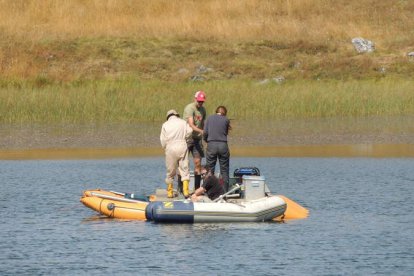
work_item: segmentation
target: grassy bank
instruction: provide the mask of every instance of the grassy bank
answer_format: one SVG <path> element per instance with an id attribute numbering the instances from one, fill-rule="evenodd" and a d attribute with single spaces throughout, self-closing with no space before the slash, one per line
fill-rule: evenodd
<path id="1" fill-rule="evenodd" d="M 393 79 L 349 81 L 307 81 L 279 84 L 274 83 L 262 84 L 256 82 L 226 81 L 211 81 L 203 84 L 187 83 L 141 82 L 135 79 L 126 79 L 115 81 L 97 81 L 85 82 L 80 85 L 76 83 L 64 85 L 46 85 L 41 88 L 22 83 L 18 86 L 4 87 L 0 89 L 0 106 L 1 114 L 0 121 L 4 123 L 57 122 L 119 122 L 162 121 L 167 110 L 174 108 L 181 112 L 186 104 L 193 100 L 193 92 L 201 88 L 207 92 L 206 107 L 211 114 L 218 105 L 227 105 L 230 117 L 238 120 L 345 116 L 394 115 L 414 114 L 414 82 L 409 80 Z"/>
<path id="2" fill-rule="evenodd" d="M 186 82 L 197 76 L 206 81 L 231 79 L 254 80 L 284 76 L 287 80 L 316 79 L 369 79 L 387 76 L 413 77 L 414 63 L 407 55 L 413 49 L 414 41 L 414 2 L 401 0 L 378 1 L 372 0 L 296 0 L 192 1 L 164 0 L 142 1 L 101 1 L 18 0 L 14 1 L 0 1 L 0 74 L 2 81 L 25 80 L 58 83 L 85 80 L 117 79 L 129 76 L 143 80 L 160 80 L 172 82 Z M 369 54 L 357 54 L 350 41 L 356 37 L 363 37 L 375 43 L 376 51 Z M 203 66 L 209 70 L 199 70 Z"/>
<path id="3" fill-rule="evenodd" d="M 178 1 L 174 0 L 132 1 L 102 1 L 16 0 L 0 2 L 0 122 L 11 123 L 44 122 L 120 122 L 153 121 L 162 119 L 166 110 L 175 108 L 181 111 L 196 90 L 202 89 L 207 92 L 209 112 L 219 104 L 228 105 L 232 117 L 240 119 L 279 118 L 413 114 L 414 60 L 406 54 L 414 50 L 414 16 L 414 2 L 401 0 L 378 1 L 372 0 L 312 0 Z M 376 50 L 368 54 L 357 54 L 350 41 L 355 37 L 362 37 L 374 41 Z M 272 79 L 285 79 L 281 85 Z"/>

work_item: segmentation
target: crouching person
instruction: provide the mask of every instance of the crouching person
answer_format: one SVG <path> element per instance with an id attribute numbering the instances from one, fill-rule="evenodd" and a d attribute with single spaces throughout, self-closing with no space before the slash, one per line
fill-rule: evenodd
<path id="1" fill-rule="evenodd" d="M 201 171 L 201 177 L 203 180 L 203 185 L 197 189 L 195 191 L 191 197 L 191 200 L 194 202 L 198 201 L 201 202 L 209 202 L 213 201 L 219 197 L 221 195 L 225 193 L 224 190 L 223 185 L 221 185 L 218 178 L 211 172 L 209 168 L 205 167 L 203 167 Z"/>
<path id="2" fill-rule="evenodd" d="M 173 186 L 174 178 L 177 173 L 177 167 L 183 183 L 183 195 L 188 198 L 189 194 L 189 181 L 190 177 L 189 168 L 187 141 L 192 135 L 192 129 L 185 120 L 181 119 L 178 112 L 174 110 L 168 110 L 166 117 L 166 121 L 162 126 L 160 137 L 160 141 L 162 146 L 165 151 L 165 160 L 167 173 L 165 181 L 167 185 L 167 194 L 168 198 L 174 198 Z"/>

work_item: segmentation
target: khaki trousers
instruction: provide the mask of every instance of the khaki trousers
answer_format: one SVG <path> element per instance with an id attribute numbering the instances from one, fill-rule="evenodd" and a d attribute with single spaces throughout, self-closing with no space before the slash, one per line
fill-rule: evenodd
<path id="1" fill-rule="evenodd" d="M 187 144 L 184 142 L 173 143 L 168 145 L 165 151 L 166 159 L 165 158 L 166 164 L 166 168 L 167 170 L 165 182 L 169 184 L 174 182 L 174 178 L 177 173 L 177 168 L 180 175 L 182 181 L 191 179 L 190 178 L 189 166 L 188 153 Z"/>

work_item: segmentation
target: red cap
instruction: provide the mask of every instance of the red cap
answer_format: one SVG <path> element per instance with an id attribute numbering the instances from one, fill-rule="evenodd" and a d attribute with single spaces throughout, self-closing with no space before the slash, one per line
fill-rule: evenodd
<path id="1" fill-rule="evenodd" d="M 204 91 L 197 91 L 195 94 L 195 98 L 197 101 L 204 102 L 206 98 Z"/>

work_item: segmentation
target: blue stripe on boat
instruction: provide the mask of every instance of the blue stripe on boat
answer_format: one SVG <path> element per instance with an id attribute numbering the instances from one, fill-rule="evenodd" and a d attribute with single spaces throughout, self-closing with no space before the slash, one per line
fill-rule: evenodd
<path id="1" fill-rule="evenodd" d="M 194 205 L 192 202 L 172 201 L 158 201 L 156 202 L 152 202 L 148 204 L 145 211 L 146 217 L 148 221 L 160 222 L 183 223 L 194 223 Z"/>

